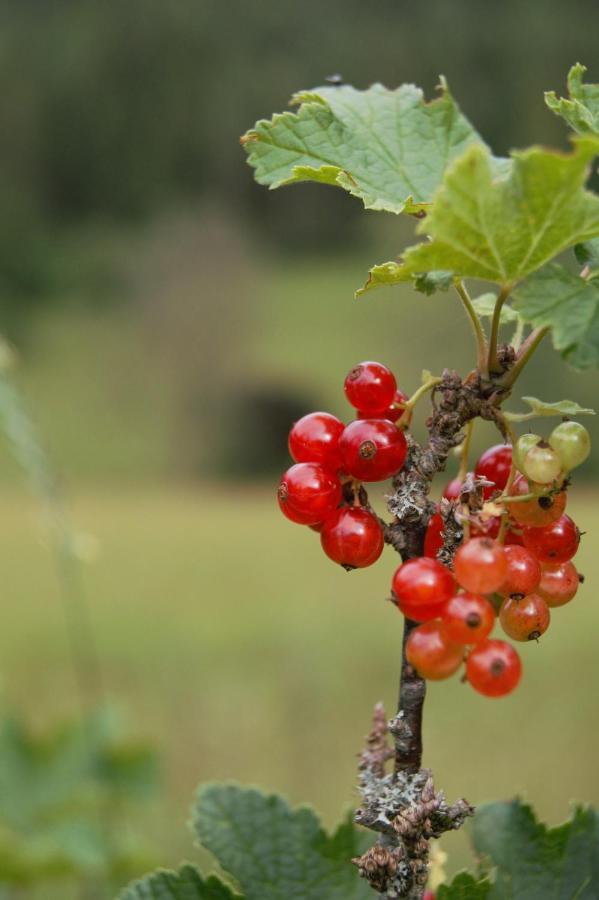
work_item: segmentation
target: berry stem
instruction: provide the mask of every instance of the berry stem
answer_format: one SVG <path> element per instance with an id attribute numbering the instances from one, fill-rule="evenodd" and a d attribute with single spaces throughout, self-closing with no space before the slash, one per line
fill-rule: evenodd
<path id="1" fill-rule="evenodd" d="M 468 472 L 469 460 L 469 454 L 473 431 L 474 424 L 474 420 L 470 420 L 466 425 L 465 436 L 460 448 L 460 465 L 457 477 L 463 484 Z"/>
<path id="2" fill-rule="evenodd" d="M 411 419 L 413 410 L 417 403 L 424 395 L 432 390 L 442 382 L 442 378 L 430 375 L 408 400 L 404 403 L 404 411 L 398 422 L 398 427 L 407 427 Z"/>
<path id="3" fill-rule="evenodd" d="M 491 375 L 502 373 L 502 368 L 499 364 L 497 355 L 498 345 L 499 331 L 501 319 L 501 311 L 504 304 L 509 297 L 511 286 L 504 286 L 498 294 L 493 313 L 489 343 L 488 373 Z"/>
<path id="4" fill-rule="evenodd" d="M 502 387 L 510 389 L 514 384 L 520 375 L 522 371 L 538 347 L 545 336 L 550 330 L 548 326 L 544 326 L 535 329 L 531 332 L 523 343 L 518 354 L 514 365 L 500 381 Z"/>
<path id="5" fill-rule="evenodd" d="M 488 374 L 487 361 L 487 354 L 488 350 L 486 338 L 478 315 L 475 310 L 470 297 L 464 283 L 461 279 L 454 280 L 454 287 L 460 298 L 471 323 L 477 347 L 477 367 L 483 376 Z"/>

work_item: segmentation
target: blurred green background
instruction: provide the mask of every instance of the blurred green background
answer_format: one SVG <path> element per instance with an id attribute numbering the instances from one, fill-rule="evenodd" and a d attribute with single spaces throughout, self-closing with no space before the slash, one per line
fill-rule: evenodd
<path id="1" fill-rule="evenodd" d="M 390 553 L 374 570 L 347 575 L 324 559 L 313 533 L 282 521 L 273 501 L 273 482 L 287 462 L 285 439 L 290 421 L 313 408 L 348 416 L 341 389 L 344 373 L 360 359 L 379 358 L 394 368 L 402 390 L 414 391 L 422 370 L 473 365 L 469 331 L 458 304 L 448 293 L 430 299 L 398 288 L 356 302 L 352 295 L 372 263 L 393 257 L 412 234 L 414 223 L 368 212 L 343 193 L 308 185 L 271 193 L 254 184 L 237 139 L 258 118 L 283 109 L 291 93 L 339 72 L 358 87 L 415 81 L 430 95 L 443 72 L 463 109 L 497 153 L 535 141 L 565 147 L 565 128 L 543 105 L 544 89 L 563 90 L 567 68 L 579 59 L 598 81 L 596 5 L 588 0 L 510 0 L 499 5 L 460 0 L 303 3 L 127 0 L 102 4 L 64 0 L 5 0 L 0 10 L 0 119 L 0 329 L 18 350 L 17 376 L 81 528 L 91 535 L 86 583 L 106 691 L 126 709 L 130 730 L 155 742 L 163 762 L 164 786 L 157 800 L 127 821 L 159 848 L 159 862 L 172 865 L 194 853 L 184 824 L 192 790 L 199 781 L 224 777 L 254 782 L 316 805 L 331 824 L 354 799 L 355 760 L 375 700 L 394 704 L 401 622 L 384 601 L 395 562 Z M 465 794 L 473 803 L 522 793 L 552 822 L 566 815 L 571 798 L 599 804 L 595 583 L 599 454 L 581 470 L 570 504 L 586 536 L 579 557 L 588 582 L 573 607 L 555 611 L 557 624 L 538 646 L 524 648 L 526 679 L 513 699 L 487 702 L 457 682 L 431 687 L 426 716 L 426 760 L 450 796 Z M 18 707 L 39 729 L 78 709 L 58 590 L 37 512 L 6 444 L 0 460 L 0 546 L 5 622 L 0 634 L 1 690 L 6 707 Z M 547 346 L 522 380 L 522 393 L 596 406 L 596 373 L 573 374 Z M 466 839 L 460 834 L 445 840 L 452 870 L 467 862 Z M 476 449 L 496 440 L 490 428 L 480 427 Z"/>

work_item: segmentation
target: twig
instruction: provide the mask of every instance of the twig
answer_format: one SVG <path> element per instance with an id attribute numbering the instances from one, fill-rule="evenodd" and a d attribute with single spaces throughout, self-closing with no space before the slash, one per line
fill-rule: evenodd
<path id="1" fill-rule="evenodd" d="M 479 317 L 476 312 L 464 283 L 461 279 L 454 280 L 454 287 L 460 298 L 471 323 L 476 343 L 477 351 L 477 369 L 484 375 L 488 375 L 487 364 L 487 342 Z"/>

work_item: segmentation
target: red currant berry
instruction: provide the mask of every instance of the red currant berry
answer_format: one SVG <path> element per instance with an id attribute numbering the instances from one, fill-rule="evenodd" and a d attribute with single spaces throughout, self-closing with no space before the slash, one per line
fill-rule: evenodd
<path id="1" fill-rule="evenodd" d="M 542 486 L 532 483 L 530 484 L 524 476 L 520 475 L 515 480 L 510 491 L 511 496 L 524 496 L 530 493 L 539 493 L 535 497 L 525 501 L 520 501 L 509 504 L 509 512 L 512 519 L 520 525 L 535 527 L 543 527 L 560 518 L 566 506 L 567 499 L 565 491 L 549 494 L 542 494 Z"/>
<path id="2" fill-rule="evenodd" d="M 443 491 L 443 497 L 449 500 L 458 500 L 460 496 L 463 483 L 460 479 L 456 477 L 449 482 L 446 486 Z"/>
<path id="3" fill-rule="evenodd" d="M 547 605 L 552 608 L 562 606 L 568 603 L 576 595 L 580 582 L 580 577 L 574 565 L 569 561 L 556 566 L 543 565 L 540 583 L 536 592 L 544 599 Z"/>
<path id="4" fill-rule="evenodd" d="M 406 657 L 409 664 L 415 668 L 421 677 L 432 680 L 441 680 L 447 678 L 456 672 L 463 660 L 464 650 L 460 644 L 449 642 L 443 634 L 441 623 L 436 621 L 429 621 L 411 630 L 406 643 Z"/>
<path id="5" fill-rule="evenodd" d="M 424 543 L 424 556 L 431 558 L 436 558 L 438 551 L 442 548 L 444 540 L 443 536 L 444 530 L 444 522 L 440 513 L 436 512 L 431 517 L 428 523 Z"/>
<path id="6" fill-rule="evenodd" d="M 504 596 L 515 596 L 521 598 L 535 591 L 541 581 L 541 567 L 535 556 L 524 547 L 516 545 L 509 545 L 504 547 L 504 553 L 507 563 L 507 575 L 498 592 Z"/>
<path id="7" fill-rule="evenodd" d="M 339 446 L 339 440 L 345 426 L 341 421 L 334 416 L 325 412 L 314 412 L 303 417 L 295 423 L 291 429 L 288 440 L 289 452 L 295 462 L 315 462 L 320 463 L 335 471 L 342 467 L 342 462 Z"/>
<path id="8" fill-rule="evenodd" d="M 478 461 L 475 468 L 475 475 L 486 479 L 494 484 L 483 489 L 484 498 L 487 499 L 495 493 L 504 489 L 507 483 L 512 463 L 512 450 L 510 445 L 502 444 L 504 445 L 496 445 L 486 450 L 482 455 Z"/>
<path id="9" fill-rule="evenodd" d="M 458 549 L 454 562 L 454 574 L 459 584 L 465 589 L 473 593 L 489 594 L 495 592 L 502 585 L 507 573 L 507 563 L 503 547 L 490 538 L 484 537 L 476 537 L 469 540 Z"/>
<path id="10" fill-rule="evenodd" d="M 366 361 L 355 366 L 348 374 L 344 383 L 344 388 L 346 396 L 351 405 L 361 412 L 368 413 L 381 413 L 393 403 L 397 387 L 394 375 L 386 366 L 376 362 Z"/>
<path id="11" fill-rule="evenodd" d="M 341 499 L 342 490 L 340 481 L 333 473 L 316 463 L 298 463 L 285 472 L 278 487 L 278 500 L 281 510 L 290 520 L 301 524 L 312 525 L 322 522 L 335 510 Z"/>
<path id="12" fill-rule="evenodd" d="M 474 644 L 486 639 L 494 627 L 495 619 L 495 611 L 493 606 L 485 597 L 467 592 L 465 593 L 457 594 L 450 599 L 443 610 L 442 619 L 443 633 L 448 640 L 461 644 Z"/>
<path id="13" fill-rule="evenodd" d="M 538 640 L 550 625 L 550 613 L 546 603 L 542 597 L 534 593 L 520 599 L 507 597 L 502 604 L 499 615 L 501 624 L 506 634 L 514 640 L 523 641 Z"/>
<path id="14" fill-rule="evenodd" d="M 342 507 L 334 512 L 325 522 L 321 534 L 321 544 L 327 556 L 347 569 L 367 567 L 375 562 L 381 555 L 384 545 L 383 531 L 377 518 L 368 510 L 357 507 Z"/>
<path id="15" fill-rule="evenodd" d="M 499 533 L 501 524 L 501 517 L 495 516 L 484 521 L 474 522 L 471 523 L 470 532 L 471 537 L 485 537 L 493 539 L 496 539 Z"/>
<path id="16" fill-rule="evenodd" d="M 393 578 L 392 589 L 397 599 L 399 607 L 406 616 L 416 621 L 426 621 L 440 614 L 445 604 L 454 593 L 455 583 L 451 572 L 436 559 L 422 557 L 407 561 L 397 569 Z"/>
<path id="17" fill-rule="evenodd" d="M 404 408 L 403 404 L 410 398 L 400 390 L 397 389 L 393 403 L 381 412 L 373 413 L 358 411 L 358 419 L 371 418 L 382 418 L 393 422 L 397 422 L 404 412 Z"/>
<path id="18" fill-rule="evenodd" d="M 558 564 L 570 560 L 577 552 L 580 540 L 580 534 L 573 520 L 567 515 L 562 515 L 558 520 L 540 528 L 524 527 L 523 532 L 524 546 L 532 552 L 541 563 Z"/>
<path id="19" fill-rule="evenodd" d="M 423 895 L 423 900 L 435 900 L 435 896 L 434 892 L 430 890 L 426 890 Z"/>
<path id="20" fill-rule="evenodd" d="M 475 690 L 487 697 L 499 697 L 508 694 L 516 688 L 520 680 L 522 668 L 520 658 L 516 650 L 504 641 L 500 640 L 488 640 L 475 646 L 469 655 L 466 666 L 466 673 L 468 681 Z"/>
<path id="21" fill-rule="evenodd" d="M 407 444 L 405 436 L 392 422 L 382 419 L 366 419 L 352 421 L 344 430 L 340 439 L 340 447 L 343 459 L 344 467 L 352 476 L 362 481 L 369 482 L 383 481 L 395 474 L 403 467 L 407 453 Z"/>

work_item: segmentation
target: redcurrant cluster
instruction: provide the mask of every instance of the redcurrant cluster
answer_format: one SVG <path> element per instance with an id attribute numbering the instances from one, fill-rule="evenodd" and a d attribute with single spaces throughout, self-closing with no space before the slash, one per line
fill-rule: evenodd
<path id="1" fill-rule="evenodd" d="M 436 557 L 443 544 L 444 519 L 439 511 L 430 520 L 425 541 L 425 556 L 405 563 L 395 573 L 392 588 L 397 605 L 407 617 L 422 624 L 412 631 L 406 644 L 406 658 L 423 677 L 438 680 L 448 677 L 459 669 L 466 656 L 466 680 L 481 694 L 495 698 L 510 693 L 522 677 L 520 657 L 506 641 L 489 639 L 497 613 L 504 632 L 514 641 L 538 640 L 550 625 L 550 608 L 562 606 L 575 597 L 581 578 L 571 561 L 578 548 L 581 533 L 565 511 L 570 470 L 587 458 L 591 446 L 587 430 L 576 422 L 563 422 L 554 429 L 546 443 L 537 435 L 525 435 L 516 442 L 513 457 L 510 445 L 490 447 L 480 458 L 473 473 L 483 487 L 483 495 L 492 514 L 481 523 L 480 517 L 469 524 L 471 536 L 456 550 L 452 573 Z M 459 511 L 463 485 L 458 478 L 447 485 L 443 497 L 453 501 Z"/>
<path id="2" fill-rule="evenodd" d="M 404 411 L 407 398 L 397 387 L 393 373 L 381 363 L 367 361 L 355 366 L 346 377 L 344 386 L 346 397 L 357 412 L 357 418 L 346 425 L 333 415 L 322 412 L 309 413 L 293 425 L 289 435 L 289 452 L 296 463 L 284 473 L 278 488 L 278 499 L 281 510 L 291 521 L 309 526 L 320 532 L 322 546 L 328 557 L 348 569 L 370 566 L 380 557 L 384 544 L 383 531 L 380 521 L 370 508 L 362 483 L 385 481 L 402 469 L 407 453 L 407 442 L 403 431 L 397 424 Z"/>

